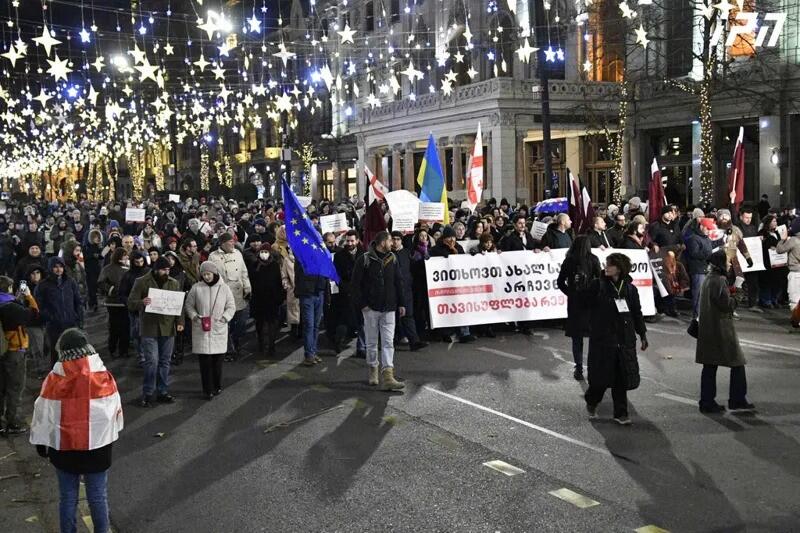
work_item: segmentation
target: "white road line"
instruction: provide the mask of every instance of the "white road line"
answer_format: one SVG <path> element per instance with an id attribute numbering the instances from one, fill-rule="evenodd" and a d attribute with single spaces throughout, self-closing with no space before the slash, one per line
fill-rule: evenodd
<path id="1" fill-rule="evenodd" d="M 743 338 L 739 339 L 741 345 L 748 348 L 756 349 L 760 349 L 771 352 L 783 354 L 789 354 L 800 355 L 800 349 L 784 346 L 761 342 Z M 663 329 L 663 328 L 648 325 L 647 330 L 655 332 L 670 335 L 682 335 L 686 332 Z"/>
<path id="2" fill-rule="evenodd" d="M 689 405 L 697 406 L 697 402 L 693 400 L 683 397 L 675 395 L 668 393 L 656 393 L 655 396 L 671 400 L 677 402 Z"/>
<path id="3" fill-rule="evenodd" d="M 483 411 L 506 419 L 556 438 L 608 456 L 613 456 L 608 450 L 579 440 L 538 425 L 523 420 L 490 408 L 448 393 L 443 392 L 430 386 L 424 386 L 423 388 L 437 394 Z"/>
<path id="4" fill-rule="evenodd" d="M 526 471 L 521 469 L 503 461 L 499 460 L 493 460 L 487 462 L 481 463 L 485 466 L 492 469 L 502 473 L 508 476 L 512 476 L 522 474 Z"/>
<path id="5" fill-rule="evenodd" d="M 485 347 L 478 347 L 477 350 L 485 352 L 490 353 L 507 358 L 521 361 L 526 359 L 525 357 L 510 353 Z"/>

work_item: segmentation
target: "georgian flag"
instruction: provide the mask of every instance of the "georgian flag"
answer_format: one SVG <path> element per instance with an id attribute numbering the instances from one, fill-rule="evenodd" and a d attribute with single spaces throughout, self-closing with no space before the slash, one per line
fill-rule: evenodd
<path id="1" fill-rule="evenodd" d="M 44 445 L 60 451 L 98 449 L 115 441 L 124 425 L 120 396 L 114 378 L 106 369 L 99 355 L 93 354 L 88 356 L 56 363 L 44 381 L 39 396 L 35 402 L 30 434 L 30 442 L 35 445 Z"/>
<path id="2" fill-rule="evenodd" d="M 483 189 L 484 182 L 483 169 L 483 151 L 481 130 L 481 126 L 479 121 L 472 155 L 471 155 L 467 177 L 467 200 L 470 210 L 474 211 L 477 204 L 479 203 Z"/>
<path id="3" fill-rule="evenodd" d="M 368 188 L 368 205 L 370 205 L 376 200 L 380 201 L 384 199 L 385 195 L 390 192 L 387 187 L 383 185 L 365 164 L 364 169 L 367 178 Z"/>

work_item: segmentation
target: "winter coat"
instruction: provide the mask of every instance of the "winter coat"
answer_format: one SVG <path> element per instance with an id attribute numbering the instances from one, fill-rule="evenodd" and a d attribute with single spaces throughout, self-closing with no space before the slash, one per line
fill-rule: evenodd
<path id="1" fill-rule="evenodd" d="M 525 244 L 517 230 L 504 236 L 500 241 L 499 246 L 502 251 L 513 251 L 532 250 L 536 247 L 536 243 L 529 231 L 525 231 Z"/>
<path id="2" fill-rule="evenodd" d="M 686 262 L 689 275 L 705 274 L 707 267 L 707 260 L 713 250 L 713 245 L 708 236 L 703 235 L 697 227 L 688 232 L 686 239 L 686 250 L 683 257 Z"/>
<path id="3" fill-rule="evenodd" d="M 33 325 L 35 321 L 39 318 L 39 312 L 36 300 L 30 293 L 25 298 L 24 303 L 17 300 L 10 293 L 2 293 L 0 296 L 0 320 L 3 332 L 8 344 L 8 351 L 17 351 L 29 348 L 29 343 L 27 327 Z"/>
<path id="4" fill-rule="evenodd" d="M 618 248 L 623 249 L 627 249 L 640 250 L 645 249 L 644 243 L 640 243 L 633 239 L 631 235 L 626 235 L 620 243 L 618 243 Z"/>
<path id="5" fill-rule="evenodd" d="M 681 244 L 681 235 L 674 223 L 668 225 L 660 219 L 649 225 L 648 231 L 652 242 L 653 242 L 660 247 L 669 247 Z"/>
<path id="6" fill-rule="evenodd" d="M 447 258 L 450 255 L 454 253 L 461 254 L 465 253 L 461 245 L 457 243 L 455 245 L 456 252 L 454 252 L 444 244 L 443 240 L 440 240 L 437 244 L 430 249 L 429 253 L 430 257 L 443 257 Z"/>
<path id="7" fill-rule="evenodd" d="M 639 369 L 636 351 L 636 335 L 646 339 L 646 328 L 642 313 L 637 289 L 633 285 L 630 277 L 625 278 L 619 293 L 610 278 L 602 276 L 590 284 L 584 295 L 591 310 L 591 331 L 588 356 L 588 379 L 590 386 L 602 388 L 612 387 L 621 382 L 628 391 L 637 388 L 640 382 Z M 626 300 L 629 312 L 620 313 L 615 302 L 618 294 Z"/>
<path id="8" fill-rule="evenodd" d="M 98 288 L 106 297 L 104 302 L 107 307 L 124 307 L 125 303 L 120 300 L 118 292 L 123 277 L 128 270 L 128 268 L 118 263 L 106 265 L 101 271 L 98 280 Z"/>
<path id="9" fill-rule="evenodd" d="M 800 272 L 800 237 L 792 236 L 787 240 L 779 242 L 776 248 L 777 253 L 787 253 L 787 264 L 789 272 Z"/>
<path id="10" fill-rule="evenodd" d="M 246 299 L 250 296 L 251 290 L 251 286 L 245 262 L 241 253 L 237 249 L 230 253 L 226 253 L 221 248 L 209 254 L 209 260 L 217 266 L 221 279 L 228 285 L 236 300 L 236 310 L 239 311 L 247 308 L 248 304 Z"/>
<path id="11" fill-rule="evenodd" d="M 557 229 L 557 225 L 551 224 L 543 236 L 540 244 L 543 248 L 547 247 L 551 249 L 568 248 L 571 246 L 573 240 L 569 231 L 565 232 L 562 232 Z"/>
<path id="12" fill-rule="evenodd" d="M 23 280 L 27 280 L 27 275 L 30 269 L 33 265 L 40 266 L 44 273 L 49 273 L 47 266 L 47 259 L 42 255 L 34 258 L 28 255 L 19 260 L 15 269 L 14 278 L 16 284 Z"/>
<path id="13" fill-rule="evenodd" d="M 381 255 L 374 246 L 370 246 L 370 250 L 356 262 L 353 274 L 352 285 L 352 291 L 353 299 L 361 309 L 368 307 L 372 310 L 382 312 L 395 312 L 398 307 L 407 305 L 404 298 L 403 278 L 399 267 L 399 263 L 394 253 L 390 252 Z"/>
<path id="14" fill-rule="evenodd" d="M 696 363 L 729 367 L 744 366 L 745 360 L 734 326 L 733 316 L 736 306 L 736 300 L 731 297 L 725 276 L 717 270 L 713 270 L 706 277 L 701 287 L 699 301 L 698 336 L 696 350 Z"/>
<path id="15" fill-rule="evenodd" d="M 98 230 L 91 230 L 89 233 L 85 243 L 82 247 L 83 251 L 85 269 L 88 277 L 92 277 L 96 279 L 101 270 L 102 264 L 102 250 L 104 246 L 102 233 Z M 92 235 L 100 235 L 100 241 L 98 245 L 92 242 Z"/>
<path id="16" fill-rule="evenodd" d="M 299 261 L 295 261 L 294 272 L 294 294 L 299 298 L 317 295 L 325 292 L 329 285 L 329 279 L 323 276 L 306 274 L 304 269 Z"/>
<path id="17" fill-rule="evenodd" d="M 565 325 L 565 336 L 570 337 L 589 337 L 591 332 L 591 309 L 586 299 L 582 296 L 581 291 L 587 288 L 596 279 L 600 277 L 601 270 L 598 258 L 592 254 L 590 258 L 591 272 L 583 272 L 578 262 L 572 257 L 567 257 L 562 264 L 557 281 L 558 288 L 567 296 L 567 317 Z"/>
<path id="18" fill-rule="evenodd" d="M 39 305 L 40 315 L 44 323 L 49 327 L 65 329 L 69 327 L 80 326 L 83 321 L 83 306 L 77 283 L 67 275 L 57 278 L 54 274 L 50 274 L 37 285 L 34 296 Z"/>
<path id="19" fill-rule="evenodd" d="M 196 354 L 223 354 L 227 352 L 228 332 L 228 325 L 236 311 L 236 303 L 233 293 L 220 277 L 214 285 L 209 285 L 204 281 L 194 284 L 187 295 L 184 308 L 186 316 L 191 323 L 192 345 L 192 351 Z M 211 331 L 203 331 L 201 317 L 211 317 Z"/>
<path id="20" fill-rule="evenodd" d="M 598 248 L 604 246 L 607 248 L 614 248 L 614 243 L 611 236 L 605 231 L 597 231 L 593 229 L 586 234 L 588 235 L 590 242 L 592 248 Z"/>
<path id="21" fill-rule="evenodd" d="M 606 235 L 610 242 L 612 248 L 619 248 L 623 241 L 625 237 L 625 227 L 615 225 L 606 230 Z"/>
<path id="22" fill-rule="evenodd" d="M 192 257 L 185 255 L 182 251 L 178 253 L 178 261 L 180 264 L 186 278 L 186 282 L 191 285 L 200 281 L 199 266 L 199 256 L 196 252 Z"/>
<path id="23" fill-rule="evenodd" d="M 269 321 L 277 320 L 280 315 L 280 307 L 286 298 L 281 276 L 282 260 L 280 254 L 272 251 L 267 261 L 259 260 L 253 269 L 251 278 L 252 294 L 250 301 L 250 314 L 255 318 L 263 318 Z"/>
<path id="24" fill-rule="evenodd" d="M 282 283 L 286 291 L 287 321 L 288 325 L 294 325 L 299 324 L 300 318 L 300 309 L 299 300 L 295 293 L 295 264 L 296 260 L 294 255 L 290 251 L 285 255 L 282 254 L 283 259 L 281 269 Z M 273 250 L 279 250 L 274 244 Z"/>
<path id="25" fill-rule="evenodd" d="M 412 277 L 411 270 L 411 262 L 410 251 L 406 248 L 401 249 L 401 250 L 394 252 L 398 262 L 399 270 L 402 278 L 403 286 L 403 300 L 405 304 L 407 315 L 411 316 L 411 310 L 413 307 Z"/>
<path id="26" fill-rule="evenodd" d="M 136 279 L 127 300 L 128 308 L 131 312 L 138 312 L 140 319 L 140 336 L 145 337 L 174 336 L 176 331 L 176 325 L 183 325 L 183 316 L 164 315 L 144 312 L 145 306 L 141 300 L 148 297 L 148 293 L 151 288 L 182 292 L 178 282 L 174 278 L 168 277 L 167 281 L 160 288 L 157 283 L 152 271 Z"/>

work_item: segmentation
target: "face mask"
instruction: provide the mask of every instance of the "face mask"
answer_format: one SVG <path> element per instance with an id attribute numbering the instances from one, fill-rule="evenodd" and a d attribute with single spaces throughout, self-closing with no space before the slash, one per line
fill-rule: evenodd
<path id="1" fill-rule="evenodd" d="M 267 252 L 260 252 L 259 254 L 259 258 L 262 260 L 266 261 L 268 259 L 269 255 Z"/>

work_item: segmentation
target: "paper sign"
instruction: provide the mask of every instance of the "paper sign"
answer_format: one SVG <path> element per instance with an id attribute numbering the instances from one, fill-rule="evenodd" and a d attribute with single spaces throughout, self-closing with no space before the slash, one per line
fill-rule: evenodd
<path id="1" fill-rule="evenodd" d="M 392 227 L 393 231 L 412 232 L 419 218 L 420 203 L 418 197 L 409 191 L 401 189 L 387 193 L 385 197 L 391 213 L 392 219 Z"/>
<path id="2" fill-rule="evenodd" d="M 297 199 L 301 207 L 306 208 L 311 204 L 312 200 L 313 199 L 309 196 L 297 196 Z"/>
<path id="3" fill-rule="evenodd" d="M 419 220 L 438 222 L 444 221 L 444 204 L 440 202 L 433 202 L 427 203 L 423 202 L 419 204 Z"/>
<path id="4" fill-rule="evenodd" d="M 126 208 L 126 219 L 125 217 L 126 222 L 144 222 L 146 217 L 145 213 L 145 209 L 131 208 Z"/>
<path id="5" fill-rule="evenodd" d="M 150 288 L 147 295 L 151 299 L 151 303 L 145 307 L 145 312 L 155 314 L 176 316 L 180 316 L 182 312 L 185 293 L 181 291 L 175 291 Z"/>
<path id="6" fill-rule="evenodd" d="M 548 224 L 543 222 L 538 221 L 534 221 L 532 226 L 531 231 L 532 236 L 535 241 L 540 241 L 546 232 L 547 228 L 548 228 Z"/>
<path id="7" fill-rule="evenodd" d="M 470 250 L 478 246 L 480 241 L 477 239 L 467 239 L 461 240 L 456 242 L 461 246 L 465 253 L 470 253 Z"/>
<path id="8" fill-rule="evenodd" d="M 787 265 L 788 261 L 788 253 L 780 254 L 774 249 L 771 248 L 768 250 L 770 262 L 772 268 L 779 268 Z"/>
<path id="9" fill-rule="evenodd" d="M 176 194 L 169 194 L 169 201 L 177 203 L 181 202 L 180 201 L 180 195 Z"/>
<path id="10" fill-rule="evenodd" d="M 780 240 L 785 240 L 788 236 L 788 230 L 786 225 L 785 224 L 777 227 L 776 230 L 780 237 Z"/>
<path id="11" fill-rule="evenodd" d="M 661 249 L 658 254 L 651 252 L 649 254 L 651 269 L 653 273 L 653 277 L 661 297 L 663 298 L 669 295 L 665 285 L 667 283 L 666 274 L 663 265 L 663 261 L 664 257 L 667 252 Z"/>
<path id="12" fill-rule="evenodd" d="M 319 220 L 321 232 L 324 234 L 329 232 L 338 233 L 349 229 L 346 213 L 336 213 L 338 214 L 321 216 Z"/>
<path id="13" fill-rule="evenodd" d="M 749 272 L 763 271 L 765 268 L 763 257 L 762 242 L 759 236 L 744 238 L 743 241 L 753 262 L 753 267 L 748 267 L 746 259 L 741 252 L 737 250 L 737 254 L 738 262 L 742 272 L 746 273 Z"/>

